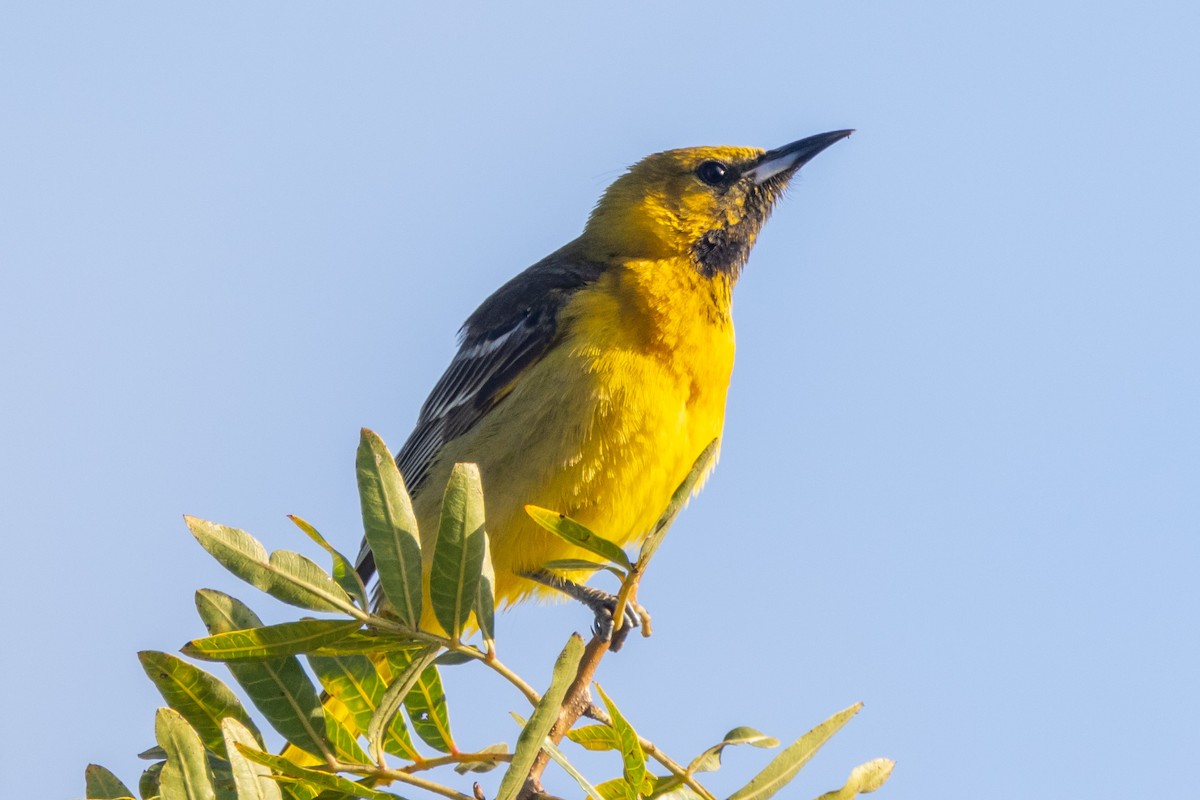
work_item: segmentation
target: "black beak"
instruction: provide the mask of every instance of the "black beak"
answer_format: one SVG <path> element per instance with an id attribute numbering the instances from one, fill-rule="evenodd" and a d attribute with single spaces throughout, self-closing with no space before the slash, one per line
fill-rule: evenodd
<path id="1" fill-rule="evenodd" d="M 821 152 L 836 142 L 848 137 L 853 133 L 854 129 L 846 129 L 819 134 L 805 138 L 767 152 L 760 157 L 755 165 L 744 173 L 747 177 L 752 177 L 756 184 L 760 184 L 782 173 L 790 173 L 797 170 Z"/>

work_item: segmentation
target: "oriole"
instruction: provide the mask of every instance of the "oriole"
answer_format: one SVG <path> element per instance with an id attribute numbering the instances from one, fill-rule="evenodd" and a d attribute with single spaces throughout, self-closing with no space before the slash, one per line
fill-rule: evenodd
<path id="1" fill-rule="evenodd" d="M 497 600 L 506 605 L 547 589 L 529 577 L 548 561 L 587 555 L 539 528 L 522 509 L 529 503 L 566 513 L 622 547 L 645 536 L 702 450 L 722 432 L 735 348 L 730 296 L 759 231 L 793 175 L 809 160 L 853 131 L 839 130 L 809 137 L 770 151 L 737 147 L 700 147 L 667 151 L 646 157 L 613 182 L 596 205 L 582 235 L 517 275 L 484 301 L 461 328 L 459 350 L 423 405 L 415 428 L 395 458 L 414 502 L 426 556 L 426 581 L 444 486 L 455 462 L 477 462 L 482 478 Z M 372 554 L 364 542 L 357 566 L 365 581 L 375 572 Z M 427 599 L 423 627 L 438 631 Z"/>

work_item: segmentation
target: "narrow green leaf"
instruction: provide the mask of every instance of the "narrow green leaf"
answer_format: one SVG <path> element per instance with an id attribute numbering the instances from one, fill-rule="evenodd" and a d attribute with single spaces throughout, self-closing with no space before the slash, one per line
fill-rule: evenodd
<path id="1" fill-rule="evenodd" d="M 544 739 L 542 747 L 550 756 L 569 776 L 573 778 L 591 800 L 606 800 L 600 793 L 564 755 L 559 748 L 548 739 Z"/>
<path id="2" fill-rule="evenodd" d="M 226 662 L 231 673 L 272 727 L 293 744 L 311 754 L 323 759 L 327 748 L 324 714 L 316 691 L 299 661 L 293 656 L 279 658 Z M 236 599 L 215 590 L 201 590 L 196 593 L 197 609 L 210 632 L 215 635 L 236 630 L 241 631 L 261 626 L 261 621 L 249 608 Z"/>
<path id="3" fill-rule="evenodd" d="M 357 655 L 315 656 L 309 655 L 308 660 L 324 690 L 339 701 L 344 706 L 358 732 L 365 732 L 380 699 L 386 689 L 386 685 L 371 660 L 365 656 Z"/>
<path id="4" fill-rule="evenodd" d="M 269 563 L 275 578 L 269 591 L 272 596 L 292 605 L 316 610 L 349 612 L 353 606 L 350 596 L 332 577 L 313 561 L 300 553 L 284 550 L 276 550 L 270 554 Z"/>
<path id="5" fill-rule="evenodd" d="M 164 797 L 180 800 L 216 800 L 213 778 L 200 737 L 187 723 L 179 713 L 169 708 L 160 708 L 155 715 L 155 737 L 167 754 L 167 760 L 160 777 L 160 786 Z"/>
<path id="6" fill-rule="evenodd" d="M 473 464 L 455 464 L 444 494 L 437 540 L 435 544 L 430 577 L 430 597 L 436 620 L 454 641 L 459 639 L 477 598 L 485 544 L 483 495 L 478 468 Z"/>
<path id="7" fill-rule="evenodd" d="M 365 765 L 369 764 L 369 758 L 358 743 L 356 733 L 347 728 L 337 716 L 331 713 L 325 713 L 326 738 L 338 760 L 346 764 Z"/>
<path id="8" fill-rule="evenodd" d="M 95 764 L 89 764 L 85 769 L 85 779 L 86 797 L 90 800 L 121 800 L 134 797 L 133 792 L 126 787 L 114 774 L 102 766 Z"/>
<path id="9" fill-rule="evenodd" d="M 424 651 L 410 657 L 400 653 L 388 654 L 386 663 L 391 667 L 390 683 L 378 702 L 366 729 L 366 734 L 372 753 L 377 758 L 383 745 L 385 734 L 392 727 L 394 718 L 415 684 L 419 681 L 423 672 L 436 656 L 438 648 L 430 647 Z"/>
<path id="10" fill-rule="evenodd" d="M 760 748 L 776 748 L 780 743 L 778 739 L 767 735 L 753 728 L 745 726 L 739 726 L 726 733 L 720 745 L 740 745 L 744 744 Z"/>
<path id="11" fill-rule="evenodd" d="M 637 789 L 641 786 L 646 777 L 645 756 L 636 732 L 599 684 L 595 686 L 606 707 L 612 722 L 612 728 L 620 746 L 623 764 L 623 775 L 628 785 Z"/>
<path id="12" fill-rule="evenodd" d="M 261 543 L 244 531 L 191 517 L 185 517 L 188 527 L 200 544 L 224 566 L 236 575 L 252 585 L 284 602 L 311 610 L 353 612 L 354 608 L 346 592 L 312 561 L 296 553 L 281 550 L 268 557 Z"/>
<path id="13" fill-rule="evenodd" d="M 531 717 L 519 735 L 513 758 L 503 777 L 494 800 L 515 800 L 526 781 L 538 753 L 557 718 L 567 691 L 575 677 L 584 651 L 584 641 L 577 635 L 572 635 L 555 663 L 550 684 L 535 708 Z"/>
<path id="14" fill-rule="evenodd" d="M 138 655 L 142 667 L 169 706 L 179 712 L 199 735 L 208 750 L 222 757 L 226 757 L 221 721 L 226 718 L 233 718 L 250 730 L 255 740 L 262 746 L 262 737 L 234 692 L 214 676 L 173 655 L 156 651 L 142 651 Z"/>
<path id="15" fill-rule="evenodd" d="M 313 786 L 298 779 L 283 777 L 279 777 L 275 779 L 279 784 L 284 800 L 317 800 L 318 796 L 322 800 L 345 800 L 353 796 L 344 793 L 332 792 L 327 792 L 321 787 Z"/>
<path id="16" fill-rule="evenodd" d="M 225 567 L 238 577 L 264 592 L 268 592 L 275 579 L 267 567 L 268 559 L 267 551 L 259 541 L 244 531 L 186 515 L 184 520 L 197 541 Z"/>
<path id="17" fill-rule="evenodd" d="M 418 526 L 409 495 L 391 454 L 382 440 L 373 431 L 363 428 L 356 458 L 356 469 L 366 541 L 373 554 L 380 585 L 385 597 L 403 622 L 413 629 L 418 627 L 422 612 L 422 559 Z"/>
<path id="18" fill-rule="evenodd" d="M 160 760 L 165 760 L 166 756 L 165 750 L 163 750 L 159 745 L 155 745 L 137 754 L 138 759 L 155 761 Z"/>
<path id="19" fill-rule="evenodd" d="M 282 795 L 279 785 L 269 777 L 271 773 L 268 768 L 246 758 L 236 745 L 240 744 L 249 749 L 262 750 L 263 746 L 258 737 L 236 719 L 224 718 L 220 724 L 224 741 L 224 751 L 228 754 L 237 800 L 282 800 Z"/>
<path id="20" fill-rule="evenodd" d="M 298 621 L 242 630 L 230 631 L 191 641 L 182 648 L 183 653 L 195 658 L 212 661 L 252 660 L 286 656 L 310 652 L 335 643 L 357 631 L 362 624 L 356 621 L 307 619 Z"/>
<path id="21" fill-rule="evenodd" d="M 390 633 L 382 633 L 376 630 L 368 629 L 354 632 L 344 638 L 311 651 L 312 654 L 323 656 L 361 654 L 367 655 L 380 654 L 391 652 L 414 652 L 422 650 L 429 645 L 426 641 L 409 639 Z"/>
<path id="22" fill-rule="evenodd" d="M 454 666 L 469 663 L 478 660 L 478 659 L 462 651 L 445 651 L 436 658 L 433 663 L 436 666 Z"/>
<path id="23" fill-rule="evenodd" d="M 764 769 L 742 788 L 730 796 L 729 800 L 766 800 L 787 784 L 824 744 L 861 709 L 862 703 L 857 703 L 831 717 L 805 734 L 775 757 Z"/>
<path id="24" fill-rule="evenodd" d="M 594 724 L 570 730 L 566 734 L 569 739 L 587 749 L 595 751 L 620 750 L 620 743 L 613 729 L 606 725 Z"/>
<path id="25" fill-rule="evenodd" d="M 294 514 L 287 517 L 308 536 L 331 556 L 332 564 L 332 574 L 335 581 L 349 595 L 354 599 L 359 607 L 365 610 L 369 610 L 369 602 L 365 587 L 354 566 L 346 557 L 332 546 L 310 523 Z"/>
<path id="26" fill-rule="evenodd" d="M 355 732 L 366 733 L 372 717 L 388 686 L 370 659 L 362 655 L 318 656 L 309 655 L 308 659 L 324 690 L 341 702 L 351 716 Z M 388 752 L 413 761 L 418 760 L 419 756 L 413 745 L 402 716 L 396 714 L 384 734 L 383 747 Z"/>
<path id="27" fill-rule="evenodd" d="M 473 611 L 485 648 L 491 649 L 495 636 L 495 574 L 491 556 L 489 536 L 483 530 L 481 538 L 483 546 L 480 574 L 477 592 L 473 606 Z"/>
<path id="28" fill-rule="evenodd" d="M 533 505 L 526 505 L 525 510 L 534 521 L 547 530 L 574 545 L 620 566 L 626 570 L 632 569 L 632 565 L 623 549 L 616 544 L 598 535 L 582 524 L 563 514 Z"/>
<path id="29" fill-rule="evenodd" d="M 398 795 L 377 790 L 335 774 L 302 767 L 282 756 L 274 755 L 243 746 L 239 746 L 239 750 L 250 760 L 267 766 L 276 772 L 313 786 L 344 793 L 369 800 L 404 800 Z"/>
<path id="30" fill-rule="evenodd" d="M 622 778 L 614 778 L 596 785 L 594 788 L 603 800 L 638 800 L 638 795 L 636 790 L 630 785 L 626 779 Z"/>
<path id="31" fill-rule="evenodd" d="M 652 792 L 643 794 L 644 800 L 702 800 L 702 796 L 674 776 L 670 775 L 656 778 Z"/>
<path id="32" fill-rule="evenodd" d="M 683 482 L 678 486 L 664 511 L 641 546 L 638 559 L 639 566 L 644 568 L 657 550 L 671 525 L 689 500 L 701 487 L 704 480 L 714 467 L 719 450 L 719 439 L 714 439 L 707 445 L 694 462 Z"/>
<path id="33" fill-rule="evenodd" d="M 462 776 L 468 773 L 485 773 L 493 770 L 504 763 L 504 759 L 494 759 L 486 758 L 487 754 L 508 755 L 508 744 L 502 742 L 485 747 L 478 751 L 480 755 L 485 757 L 475 761 L 464 761 L 454 767 L 454 771 Z"/>
<path id="34" fill-rule="evenodd" d="M 438 670 L 430 661 L 428 666 L 419 673 L 418 678 L 404 698 L 403 703 L 408 714 L 414 731 L 426 744 L 441 752 L 450 753 L 456 749 L 450 729 L 449 714 L 445 694 Z M 393 657 L 389 657 L 389 661 L 395 662 Z"/>
<path id="35" fill-rule="evenodd" d="M 161 791 L 160 782 L 162 769 L 165 765 L 165 760 L 150 765 L 141 775 L 139 779 L 139 795 L 146 800 L 161 796 Z"/>
<path id="36" fill-rule="evenodd" d="M 761 748 L 772 748 L 779 745 L 779 740 L 768 736 L 752 728 L 743 726 L 733 729 L 727 733 L 721 742 L 707 749 L 693 760 L 686 769 L 688 773 L 715 771 L 720 767 L 722 751 L 727 746 L 744 744 Z"/>
<path id="37" fill-rule="evenodd" d="M 848 779 L 842 788 L 821 795 L 817 800 L 852 800 L 859 795 L 874 792 L 883 786 L 890 776 L 895 765 L 895 761 L 885 758 L 878 758 L 860 765 L 852 770 Z"/>

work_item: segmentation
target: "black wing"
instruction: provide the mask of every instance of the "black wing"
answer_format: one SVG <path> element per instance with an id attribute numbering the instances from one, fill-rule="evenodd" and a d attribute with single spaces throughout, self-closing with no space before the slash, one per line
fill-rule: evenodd
<path id="1" fill-rule="evenodd" d="M 522 272 L 497 290 L 469 317 L 460 332 L 459 350 L 423 405 L 415 428 L 396 456 L 397 464 L 410 493 L 420 492 L 439 451 L 447 443 L 467 432 L 506 395 L 516 379 L 539 360 L 560 337 L 559 314 L 573 293 L 598 279 L 604 266 L 570 256 L 569 245 Z M 356 567 L 365 582 L 374 574 L 374 559 L 364 540 Z"/>

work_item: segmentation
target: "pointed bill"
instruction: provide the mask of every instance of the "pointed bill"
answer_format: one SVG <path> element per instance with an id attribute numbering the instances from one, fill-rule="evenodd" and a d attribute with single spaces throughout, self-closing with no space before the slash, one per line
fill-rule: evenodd
<path id="1" fill-rule="evenodd" d="M 755 166 L 746 171 L 745 175 L 752 178 L 759 185 L 780 174 L 794 172 L 831 145 L 851 135 L 855 130 L 846 129 L 814 135 L 764 153 Z"/>

